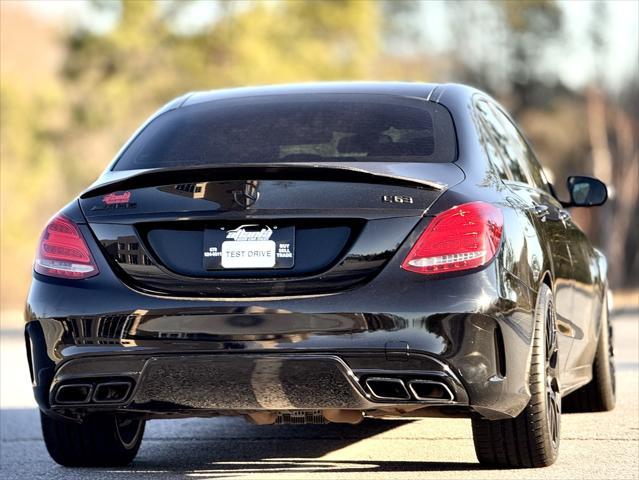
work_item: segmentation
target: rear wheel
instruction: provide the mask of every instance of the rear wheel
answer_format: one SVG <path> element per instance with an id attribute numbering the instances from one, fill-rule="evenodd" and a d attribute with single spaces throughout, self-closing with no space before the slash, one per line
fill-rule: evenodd
<path id="1" fill-rule="evenodd" d="M 129 464 L 136 456 L 142 440 L 145 424 L 145 420 L 122 415 L 102 413 L 89 415 L 80 423 L 49 417 L 41 412 L 41 422 L 44 440 L 49 454 L 60 465 L 72 467 L 94 467 L 123 466 Z"/>
<path id="2" fill-rule="evenodd" d="M 535 323 L 530 375 L 530 386 L 531 398 L 528 404 L 517 418 L 502 420 L 488 420 L 476 416 L 472 418 L 472 426 L 476 455 L 481 464 L 488 466 L 509 468 L 542 467 L 553 464 L 557 457 L 560 439 L 561 400 L 557 376 L 557 344 L 555 312 L 550 288 L 544 284 L 539 291 L 535 314 Z"/>
<path id="3" fill-rule="evenodd" d="M 605 302 L 602 311 L 601 329 L 592 368 L 593 378 L 589 383 L 567 396 L 564 401 L 563 412 L 599 412 L 613 410 L 616 400 L 616 385 L 613 340 L 613 330 L 609 319 L 607 302 Z"/>

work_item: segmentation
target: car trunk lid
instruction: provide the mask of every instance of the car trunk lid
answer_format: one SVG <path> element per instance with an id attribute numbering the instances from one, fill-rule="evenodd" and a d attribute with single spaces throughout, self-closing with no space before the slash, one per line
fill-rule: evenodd
<path id="1" fill-rule="evenodd" d="M 355 286 L 372 278 L 392 256 L 429 207 L 449 186 L 463 180 L 463 173 L 453 164 L 367 164 L 358 162 L 355 167 L 347 164 L 241 165 L 118 172 L 107 174 L 80 196 L 81 207 L 107 258 L 121 279 L 135 288 L 166 295 L 210 297 L 240 297 L 329 293 Z"/>

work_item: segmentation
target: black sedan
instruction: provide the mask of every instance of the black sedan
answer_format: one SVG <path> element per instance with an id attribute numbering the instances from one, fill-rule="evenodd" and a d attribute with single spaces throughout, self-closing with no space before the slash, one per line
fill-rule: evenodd
<path id="1" fill-rule="evenodd" d="M 368 417 L 466 416 L 471 419 L 477 456 L 482 464 L 503 467 L 538 467 L 553 464 L 558 454 L 561 412 L 611 410 L 616 402 L 611 327 L 608 319 L 606 261 L 571 219 L 568 208 L 601 205 L 607 198 L 606 187 L 594 178 L 568 177 L 569 200 L 559 200 L 524 136 L 505 111 L 488 95 L 466 86 L 398 83 L 330 83 L 198 92 L 185 95 L 164 106 L 132 137 L 99 179 L 51 219 L 40 239 L 26 311 L 26 341 L 35 397 L 40 408 L 45 443 L 54 460 L 65 466 L 125 465 L 136 456 L 147 419 L 239 415 L 257 424 L 359 422 Z"/>

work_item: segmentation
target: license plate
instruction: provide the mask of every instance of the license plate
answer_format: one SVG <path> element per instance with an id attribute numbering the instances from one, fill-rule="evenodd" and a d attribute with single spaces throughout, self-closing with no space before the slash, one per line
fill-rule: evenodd
<path id="1" fill-rule="evenodd" d="M 274 268 L 276 261 L 276 245 L 274 241 L 270 240 L 264 241 L 223 241 L 221 251 L 221 267 L 226 268 Z"/>
<path id="2" fill-rule="evenodd" d="M 204 242 L 203 261 L 205 270 L 232 269 L 267 269 L 292 268 L 294 264 L 295 232 L 294 227 L 272 227 L 261 225 L 243 225 L 234 229 L 208 229 L 204 231 Z"/>

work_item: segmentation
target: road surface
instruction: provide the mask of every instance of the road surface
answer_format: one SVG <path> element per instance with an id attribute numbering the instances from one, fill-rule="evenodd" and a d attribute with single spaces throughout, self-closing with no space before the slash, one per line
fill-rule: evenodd
<path id="1" fill-rule="evenodd" d="M 149 422 L 139 455 L 133 465 L 122 469 L 77 470 L 61 468 L 48 457 L 41 436 L 37 411 L 31 393 L 22 337 L 20 330 L 4 330 L 0 337 L 0 430 L 0 474 L 3 479 L 60 478 L 122 479 L 127 478 L 176 478 L 325 479 L 442 479 L 453 478 L 476 479 L 639 479 L 639 316 L 636 312 L 616 315 L 614 320 L 616 341 L 618 378 L 618 407 L 610 413 L 564 415 L 562 421 L 562 442 L 559 460 L 552 467 L 536 470 L 513 470 L 505 471 L 481 469 L 475 458 L 469 420 L 433 419 L 400 422 L 384 421 L 366 421 L 358 426 L 338 425 L 316 426 L 253 426 L 240 419 L 212 419 L 156 420 Z"/>

